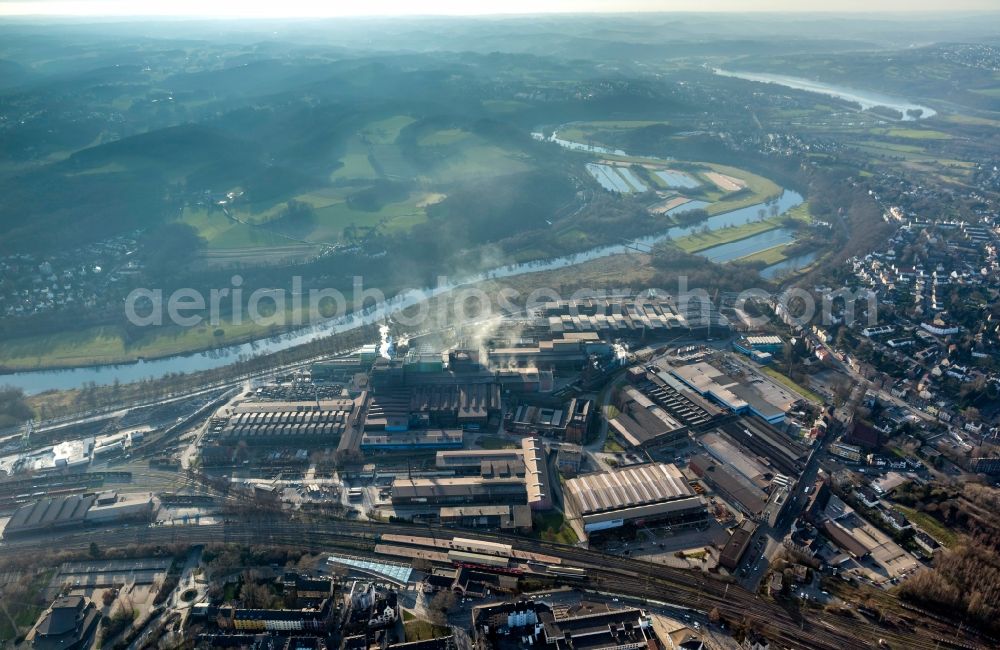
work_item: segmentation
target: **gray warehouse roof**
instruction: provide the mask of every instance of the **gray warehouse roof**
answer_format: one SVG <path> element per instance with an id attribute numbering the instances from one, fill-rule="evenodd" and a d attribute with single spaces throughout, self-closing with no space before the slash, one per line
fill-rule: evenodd
<path id="1" fill-rule="evenodd" d="M 514 494 L 524 495 L 526 490 L 525 483 L 522 479 L 486 479 L 476 476 L 474 477 L 440 478 L 398 478 L 394 480 L 392 486 L 393 498 L 426 498 L 431 499 L 441 497 L 472 497 L 490 494 Z"/>
<path id="2" fill-rule="evenodd" d="M 53 527 L 65 526 L 82 523 L 87 512 L 93 505 L 96 499 L 94 494 L 87 495 L 73 495 L 45 498 L 33 503 L 22 506 L 12 516 L 5 529 L 5 534 L 12 534 Z"/>
<path id="3" fill-rule="evenodd" d="M 572 479 L 566 482 L 566 488 L 578 504 L 582 515 L 640 506 L 693 496 L 693 492 L 682 474 L 674 465 L 662 463 L 640 465 L 617 471 L 592 474 Z"/>

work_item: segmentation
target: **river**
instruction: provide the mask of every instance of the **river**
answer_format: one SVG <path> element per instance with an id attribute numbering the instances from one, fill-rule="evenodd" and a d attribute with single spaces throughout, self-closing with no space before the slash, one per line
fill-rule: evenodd
<path id="1" fill-rule="evenodd" d="M 751 255 L 757 252 L 792 242 L 794 238 L 794 231 L 786 228 L 778 228 L 771 230 L 765 231 L 740 240 L 718 245 L 697 253 L 715 263 L 723 263 Z"/>
<path id="2" fill-rule="evenodd" d="M 0 384 L 18 387 L 30 394 L 56 389 L 62 390 L 79 388 L 91 382 L 98 385 L 109 385 L 117 381 L 127 383 L 163 377 L 169 374 L 198 372 L 230 365 L 242 359 L 276 352 L 314 341 L 320 338 L 379 322 L 408 307 L 457 288 L 489 279 L 502 279 L 525 274 L 556 270 L 613 255 L 628 253 L 670 239 L 678 239 L 701 230 L 707 226 L 710 230 L 741 225 L 757 220 L 761 209 L 770 210 L 771 205 L 776 204 L 780 215 L 803 203 L 803 196 L 791 190 L 784 190 L 780 196 L 769 203 L 760 203 L 713 216 L 691 225 L 673 226 L 657 234 L 644 237 L 625 243 L 602 246 L 581 252 L 544 260 L 507 265 L 430 288 L 414 289 L 400 294 L 377 307 L 300 328 L 285 334 L 203 352 L 177 355 L 125 364 L 77 367 L 68 369 L 25 371 L 0 375 Z M 710 205 L 701 201 L 693 201 L 670 210 L 667 214 L 676 214 Z M 715 247 L 699 254 L 705 255 L 721 247 Z M 763 243 L 758 250 L 776 245 Z M 561 145 L 574 144 L 562 140 Z"/>
<path id="3" fill-rule="evenodd" d="M 764 278 L 771 280 L 777 279 L 784 275 L 804 268 L 815 262 L 819 255 L 817 251 L 811 251 L 776 263 L 764 268 L 760 271 L 760 275 Z"/>
<path id="4" fill-rule="evenodd" d="M 879 106 L 883 106 L 901 112 L 903 121 L 912 121 L 931 117 L 937 114 L 935 110 L 927 106 L 917 104 L 904 99 L 870 91 L 861 90 L 785 75 L 765 73 L 739 72 L 714 69 L 715 74 L 751 81 L 775 84 L 795 89 L 817 93 L 838 98 L 859 104 L 864 111 Z M 909 110 L 922 111 L 918 118 L 908 114 Z"/>

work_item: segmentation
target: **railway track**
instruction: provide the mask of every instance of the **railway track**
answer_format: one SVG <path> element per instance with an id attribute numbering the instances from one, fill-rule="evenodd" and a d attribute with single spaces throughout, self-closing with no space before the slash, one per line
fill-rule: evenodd
<path id="1" fill-rule="evenodd" d="M 666 601 L 704 612 L 717 608 L 726 617 L 758 621 L 790 647 L 809 649 L 847 650 L 872 647 L 882 638 L 894 647 L 932 650 L 946 641 L 956 647 L 978 647 L 964 644 L 956 638 L 955 631 L 934 620 L 934 638 L 911 632 L 889 629 L 856 619 L 821 611 L 811 611 L 801 614 L 765 600 L 735 584 L 729 584 L 705 575 L 606 554 L 596 551 L 523 538 L 491 535 L 486 540 L 513 543 L 523 550 L 542 552 L 559 557 L 566 563 L 584 567 L 591 586 L 645 599 Z M 317 553 L 339 547 L 372 554 L 382 534 L 454 536 L 455 530 L 436 527 L 344 521 L 321 520 L 313 517 L 291 521 L 286 518 L 269 517 L 258 520 L 189 526 L 122 528 L 107 532 L 100 541 L 102 545 L 115 546 L 182 543 L 187 544 L 225 543 L 293 546 Z M 38 555 L 38 538 L 5 542 L 2 555 L 10 558 Z M 67 532 L 59 538 L 59 547 L 65 550 L 85 550 L 95 538 L 93 531 Z M 484 539 L 483 535 L 462 531 L 463 536 Z"/>

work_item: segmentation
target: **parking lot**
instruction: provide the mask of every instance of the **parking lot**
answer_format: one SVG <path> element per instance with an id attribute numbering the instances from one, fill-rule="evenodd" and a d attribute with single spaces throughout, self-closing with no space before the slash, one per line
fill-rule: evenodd
<path id="1" fill-rule="evenodd" d="M 614 554 L 644 559 L 661 564 L 683 568 L 711 568 L 717 565 L 719 552 L 728 540 L 729 535 L 725 528 L 714 519 L 709 519 L 701 528 L 677 528 L 666 525 L 643 526 L 634 530 L 634 536 L 630 535 L 618 537 L 611 536 L 591 542 L 590 546 Z M 687 558 L 678 557 L 678 552 L 687 552 Z"/>

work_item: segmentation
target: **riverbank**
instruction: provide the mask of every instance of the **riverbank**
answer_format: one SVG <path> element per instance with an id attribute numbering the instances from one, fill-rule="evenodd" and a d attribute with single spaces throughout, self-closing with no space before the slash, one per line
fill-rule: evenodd
<path id="1" fill-rule="evenodd" d="M 749 239 L 767 232 L 781 228 L 790 219 L 805 224 L 811 223 L 812 219 L 807 202 L 803 202 L 779 215 L 738 225 L 715 229 L 705 232 L 696 232 L 674 241 L 673 244 L 685 252 L 703 254 L 712 259 L 711 251 L 717 247 Z M 731 258 L 743 261 L 764 261 L 770 265 L 786 259 L 780 252 L 791 243 L 785 242 L 775 245 L 764 245 L 753 253 Z"/>
<path id="2" fill-rule="evenodd" d="M 25 390 L 37 412 L 42 404 L 47 405 L 48 418 L 90 410 L 112 399 L 117 408 L 141 400 L 180 394 L 207 386 L 221 386 L 285 369 L 303 366 L 314 360 L 345 354 L 378 339 L 377 327 L 363 325 L 284 350 L 241 360 L 230 357 L 211 359 L 202 354 L 179 358 L 191 362 L 191 367 L 183 372 L 156 375 L 150 368 L 156 369 L 156 361 L 118 366 L 18 373 L 0 377 L 0 385 L 11 384 Z M 627 290 L 637 290 L 650 285 L 655 274 L 648 253 L 623 252 L 572 266 L 502 280 L 484 279 L 470 286 L 482 291 L 488 296 L 495 297 L 499 291 L 512 289 L 524 297 L 541 284 L 568 295 L 581 288 Z M 454 324 L 449 310 L 442 307 L 441 301 L 449 298 L 445 293 L 428 299 L 426 310 L 429 318 L 422 331 L 443 330 Z M 203 361 L 212 361 L 219 365 L 202 367 L 197 364 Z"/>
<path id="3" fill-rule="evenodd" d="M 578 265 L 591 260 L 634 250 L 635 245 L 608 244 L 553 258 L 510 264 L 485 271 L 476 276 L 458 280 L 447 286 L 416 290 L 410 297 L 400 296 L 377 313 L 349 316 L 339 320 L 303 328 L 246 322 L 237 327 L 224 323 L 217 327 L 206 325 L 190 328 L 173 327 L 130 336 L 121 328 L 107 327 L 36 337 L 28 337 L 0 342 L 0 368 L 4 368 L 0 383 L 20 384 L 18 373 L 65 370 L 75 372 L 80 378 L 78 385 L 91 381 L 110 383 L 106 377 L 120 375 L 119 381 L 133 381 L 163 374 L 204 370 L 228 364 L 240 359 L 289 348 L 357 325 L 360 318 L 373 323 L 405 305 L 398 300 L 419 300 L 433 294 L 488 278 L 505 278 Z M 771 203 L 783 214 L 802 204 L 804 199 L 795 192 L 785 191 L 773 202 L 751 204 L 716 214 L 697 224 L 668 226 L 665 230 L 635 240 L 639 246 L 651 246 L 661 241 L 687 237 L 706 227 L 713 230 L 738 228 L 758 219 L 760 210 L 770 210 Z M 382 289 L 388 296 L 403 290 L 402 286 Z M 115 368 L 114 363 L 122 367 L 112 372 L 102 372 L 100 368 Z M 57 379 L 64 384 L 68 379 L 63 372 Z M 141 361 L 143 369 L 128 368 Z"/>
<path id="4" fill-rule="evenodd" d="M 778 228 L 780 224 L 779 219 L 768 219 L 763 221 L 759 221 L 702 233 L 696 233 L 674 241 L 674 245 L 684 252 L 691 253 L 699 253 L 717 246 L 747 239 L 758 234 Z"/>
<path id="5" fill-rule="evenodd" d="M 856 104 L 864 111 L 879 107 L 887 108 L 900 113 L 900 121 L 913 121 L 933 117 L 938 112 L 930 107 L 914 103 L 902 98 L 886 95 L 878 92 L 845 87 L 813 80 L 773 73 L 728 71 L 716 68 L 712 71 L 718 75 L 762 83 L 773 84 L 793 89 L 825 95 Z"/>

